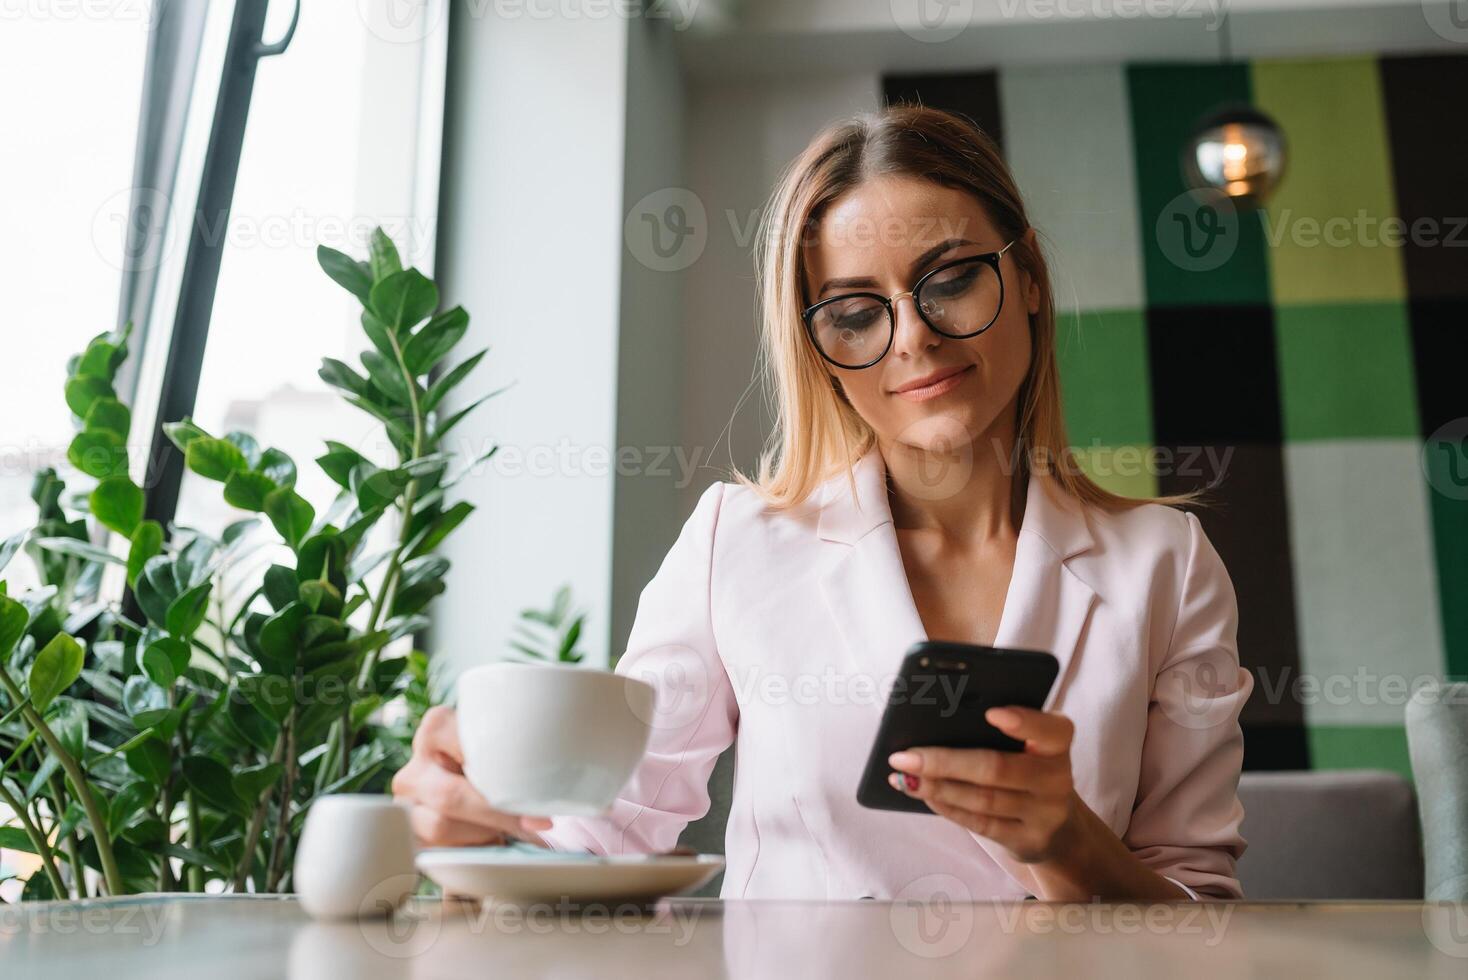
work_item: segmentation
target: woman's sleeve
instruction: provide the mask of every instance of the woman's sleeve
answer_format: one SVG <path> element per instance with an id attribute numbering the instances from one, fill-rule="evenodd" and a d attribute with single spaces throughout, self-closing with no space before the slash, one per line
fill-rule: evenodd
<path id="1" fill-rule="evenodd" d="M 658 570 L 641 595 L 626 651 L 618 663 L 615 672 L 648 681 L 656 687 L 656 707 L 648 720 L 652 732 L 642 762 L 607 813 L 597 818 L 555 818 L 553 828 L 541 836 L 556 850 L 580 850 L 603 854 L 659 853 L 672 849 L 686 824 L 708 812 L 708 778 L 718 758 L 734 739 L 739 709 L 716 647 L 710 618 L 713 545 L 725 489 L 719 482 L 706 491 Z"/>
<path id="2" fill-rule="evenodd" d="M 1243 759 L 1243 738 L 1238 716 L 1253 687 L 1252 675 L 1240 667 L 1236 638 L 1237 604 L 1232 584 L 1222 562 L 1193 515 L 1186 515 L 1189 539 L 1178 609 L 1171 640 L 1155 679 L 1142 757 L 1137 800 L 1124 840 L 1144 864 L 1204 898 L 1238 898 L 1242 893 L 1234 868 L 1246 845 L 1239 828 L 1244 814 L 1236 792 Z"/>

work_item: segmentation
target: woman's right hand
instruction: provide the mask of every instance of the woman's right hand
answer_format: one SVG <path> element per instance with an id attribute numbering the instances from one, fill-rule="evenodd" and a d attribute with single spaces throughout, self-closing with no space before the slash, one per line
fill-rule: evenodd
<path id="1" fill-rule="evenodd" d="M 470 784 L 463 774 L 463 758 L 455 712 L 450 707 L 436 706 L 429 709 L 414 737 L 411 760 L 393 777 L 392 790 L 395 798 L 411 804 L 410 818 L 415 835 L 424 846 L 472 846 L 504 843 L 508 836 L 542 844 L 537 832 L 552 827 L 549 818 L 522 817 L 495 810 Z"/>

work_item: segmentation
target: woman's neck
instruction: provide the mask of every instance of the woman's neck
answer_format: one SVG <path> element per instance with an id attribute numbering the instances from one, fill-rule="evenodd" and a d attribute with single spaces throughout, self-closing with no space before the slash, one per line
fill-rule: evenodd
<path id="1" fill-rule="evenodd" d="M 952 450 L 937 451 L 895 442 L 878 445 L 887 468 L 889 502 L 897 530 L 928 529 L 938 531 L 944 539 L 957 543 L 972 543 L 1016 534 L 1022 521 L 1024 500 L 1021 471 L 1016 455 L 1015 412 L 1011 407 L 979 438 L 955 445 Z"/>

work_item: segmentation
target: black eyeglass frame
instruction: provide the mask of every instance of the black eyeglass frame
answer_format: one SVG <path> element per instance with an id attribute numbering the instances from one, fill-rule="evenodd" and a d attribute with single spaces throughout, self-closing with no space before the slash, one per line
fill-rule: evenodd
<path id="1" fill-rule="evenodd" d="M 822 358 L 836 367 L 848 370 L 861 370 L 874 366 L 882 360 L 890 350 L 895 340 L 896 326 L 896 300 L 903 296 L 911 296 L 919 316 L 930 329 L 941 336 L 953 339 L 969 339 L 983 334 L 996 322 L 1003 308 L 1005 288 L 1001 267 L 1001 259 L 1019 239 L 1015 239 L 997 251 L 950 260 L 924 273 L 911 288 L 888 297 L 874 292 L 852 292 L 830 297 L 806 308 L 801 315 L 811 344 Z M 999 302 L 992 318 L 978 330 L 962 334 L 950 333 L 938 327 L 923 310 L 918 295 L 923 286 L 934 276 L 949 269 L 974 262 L 981 262 L 993 268 L 1000 287 Z M 825 352 L 816 337 L 813 318 L 820 309 L 831 304 L 857 298 L 869 298 L 879 301 L 886 309 L 889 327 L 887 343 L 879 355 L 864 364 L 852 365 L 840 363 Z"/>

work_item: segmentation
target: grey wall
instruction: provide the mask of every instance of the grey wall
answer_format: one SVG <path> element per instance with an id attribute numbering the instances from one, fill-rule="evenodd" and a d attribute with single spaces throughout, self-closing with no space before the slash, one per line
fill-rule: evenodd
<path id="1" fill-rule="evenodd" d="M 691 80 L 671 23 L 648 18 L 506 18 L 467 15 L 456 5 L 451 46 L 438 267 L 447 302 L 464 304 L 474 318 L 465 351 L 493 346 L 467 393 L 514 385 L 461 427 L 461 452 L 504 447 L 461 487 L 480 509 L 446 549 L 456 568 L 453 587 L 437 605 L 431 646 L 453 670 L 500 657 L 520 609 L 544 603 L 559 584 L 570 583 L 588 615 L 586 648 L 598 662 L 622 652 L 639 597 L 703 489 L 738 465 L 752 470 L 768 428 L 761 389 L 752 388 L 757 346 L 752 247 L 757 220 L 780 171 L 822 124 L 880 102 L 877 74 L 733 83 Z"/>
<path id="2" fill-rule="evenodd" d="M 880 80 L 874 73 L 831 77 L 691 82 L 688 94 L 688 132 L 689 186 L 703 203 L 709 222 L 708 242 L 700 259 L 687 270 L 684 294 L 684 360 L 682 402 L 682 437 L 686 448 L 726 472 L 731 464 L 753 471 L 770 425 L 763 386 L 754 382 L 758 337 L 753 269 L 754 230 L 781 172 L 823 125 L 853 113 L 875 109 L 880 103 Z M 685 488 L 683 506 L 688 513 L 713 473 Z"/>

